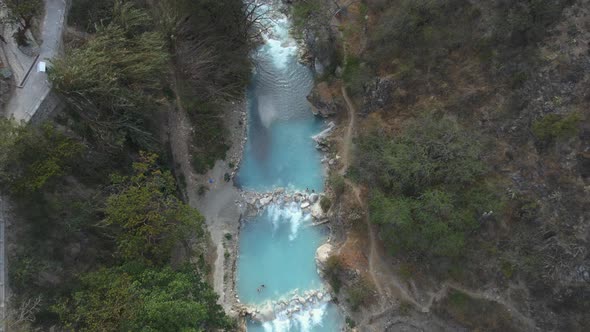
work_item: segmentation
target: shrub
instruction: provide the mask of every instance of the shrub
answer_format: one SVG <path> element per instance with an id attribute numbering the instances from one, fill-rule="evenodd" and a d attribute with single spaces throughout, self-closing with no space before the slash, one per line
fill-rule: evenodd
<path id="1" fill-rule="evenodd" d="M 306 25 L 309 20 L 311 16 L 317 13 L 322 9 L 321 3 L 317 0 L 311 0 L 309 1 L 298 1 L 294 3 L 292 7 L 293 9 L 292 15 L 293 19 L 293 23 L 296 28 L 300 28 Z"/>
<path id="2" fill-rule="evenodd" d="M 403 316 L 409 316 L 410 313 L 412 308 L 412 304 L 410 302 L 403 300 L 402 300 L 399 307 L 400 314 Z"/>
<path id="3" fill-rule="evenodd" d="M 109 25 L 100 28 L 92 39 L 79 48 L 67 51 L 64 56 L 53 60 L 48 75 L 55 90 L 63 96 L 69 107 L 80 118 L 91 135 L 87 139 L 99 141 L 104 148 L 120 149 L 127 143 L 152 151 L 156 142 L 152 132 L 153 117 L 150 111 L 155 109 L 157 104 L 154 100 L 162 90 L 162 79 L 166 74 L 170 59 L 164 35 L 152 29 L 154 22 L 145 10 L 135 8 L 131 2 L 118 3 L 113 12 L 113 19 Z"/>
<path id="4" fill-rule="evenodd" d="M 97 26 L 104 25 L 108 25 L 112 17 L 115 0 L 103 0 L 99 1 L 91 0 L 73 0 L 71 6 L 68 17 L 68 24 L 76 27 L 88 32 L 95 32 Z"/>
<path id="5" fill-rule="evenodd" d="M 335 293 L 338 293 L 341 287 L 342 283 L 340 279 L 340 275 L 343 269 L 343 265 L 339 257 L 334 254 L 327 259 L 324 272 L 329 283 L 333 289 Z"/>
<path id="6" fill-rule="evenodd" d="M 544 143 L 549 143 L 556 140 L 573 137 L 577 133 L 578 125 L 582 118 L 579 114 L 574 112 L 567 115 L 549 114 L 534 122 L 532 128 L 533 133 L 538 140 Z"/>
<path id="7" fill-rule="evenodd" d="M 369 81 L 373 76 L 370 67 L 365 64 L 361 62 L 360 58 L 352 56 L 349 56 L 346 60 L 345 67 L 344 65 L 342 76 L 343 79 L 350 91 L 353 95 L 357 95 L 362 94 L 365 83 Z"/>
<path id="8" fill-rule="evenodd" d="M 329 177 L 329 184 L 331 188 L 334 192 L 336 196 L 337 197 L 338 197 L 345 192 L 346 186 L 345 179 L 341 175 L 334 173 Z"/>
<path id="9" fill-rule="evenodd" d="M 503 261 L 501 264 L 501 270 L 504 277 L 508 279 L 512 278 L 513 275 L 515 271 L 515 267 L 511 262 L 507 261 Z"/>
<path id="10" fill-rule="evenodd" d="M 346 324 L 352 329 L 354 329 L 356 327 L 356 323 L 353 319 L 348 316 L 345 319 Z"/>
<path id="11" fill-rule="evenodd" d="M 374 286 L 365 278 L 363 278 L 351 286 L 348 290 L 348 300 L 352 308 L 355 312 L 361 305 L 366 305 L 370 303 L 374 296 Z"/>
<path id="12" fill-rule="evenodd" d="M 206 185 L 199 185 L 198 190 L 198 195 L 201 196 L 205 194 L 209 189 Z"/>
<path id="13" fill-rule="evenodd" d="M 332 203 L 330 199 L 328 197 L 324 196 L 322 196 L 320 200 L 320 205 L 322 209 L 323 212 L 326 213 L 328 212 L 330 208 Z"/>
<path id="14" fill-rule="evenodd" d="M 464 308 L 467 303 L 468 303 L 470 299 L 469 296 L 462 292 L 456 290 L 452 290 L 449 295 L 449 301 L 452 306 L 458 308 Z"/>
<path id="15" fill-rule="evenodd" d="M 480 159 L 481 147 L 476 137 L 461 128 L 457 122 L 445 117 L 438 117 L 433 114 L 424 114 L 406 124 L 405 129 L 400 136 L 393 138 L 377 133 L 361 137 L 359 147 L 361 154 L 357 161 L 360 177 L 374 189 L 370 196 L 369 207 L 371 221 L 380 225 L 383 240 L 393 252 L 403 252 L 411 257 L 445 256 L 452 257 L 460 255 L 465 244 L 466 235 L 479 227 L 478 218 L 484 212 L 500 210 L 501 205 L 493 190 L 479 180 L 486 170 Z"/>

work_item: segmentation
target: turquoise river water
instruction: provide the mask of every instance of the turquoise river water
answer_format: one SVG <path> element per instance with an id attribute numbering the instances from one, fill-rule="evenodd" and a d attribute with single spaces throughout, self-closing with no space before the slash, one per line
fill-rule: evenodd
<path id="1" fill-rule="evenodd" d="M 321 131 L 325 124 L 313 116 L 306 98 L 313 84 L 313 76 L 308 68 L 298 63 L 297 45 L 289 34 L 289 20 L 269 5 L 271 29 L 265 35 L 265 43 L 254 54 L 255 70 L 248 92 L 248 139 L 244 151 L 243 159 L 237 179 L 237 184 L 247 191 L 269 192 L 281 186 L 289 191 L 323 190 L 324 173 L 319 154 L 311 137 Z M 248 331 L 340 331 L 344 322 L 336 305 L 331 302 L 324 289 L 324 285 L 317 272 L 315 261 L 315 251 L 326 239 L 326 231 L 320 227 L 311 227 L 312 217 L 300 208 L 298 203 L 273 203 L 257 216 L 244 222 L 241 228 L 236 288 L 241 302 L 273 313 L 268 320 L 261 322 L 248 322 Z"/>

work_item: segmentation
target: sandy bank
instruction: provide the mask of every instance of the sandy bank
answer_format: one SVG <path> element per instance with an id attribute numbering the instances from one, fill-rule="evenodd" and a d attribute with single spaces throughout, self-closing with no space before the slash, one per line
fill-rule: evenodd
<path id="1" fill-rule="evenodd" d="M 215 259 L 212 267 L 213 287 L 220 297 L 219 302 L 229 314 L 236 299 L 234 292 L 234 270 L 237 251 L 237 243 L 241 216 L 244 211 L 239 190 L 233 186 L 233 181 L 224 181 L 225 173 L 232 174 L 239 165 L 246 133 L 246 108 L 244 102 L 227 104 L 224 111 L 224 117 L 228 131 L 228 141 L 230 148 L 225 161 L 218 160 L 210 171 L 205 174 L 196 174 L 191 165 L 191 153 L 189 147 L 191 136 L 192 127 L 186 113 L 182 110 L 171 112 L 169 116 L 169 136 L 173 158 L 180 173 L 184 175 L 186 182 L 185 198 L 191 206 L 198 209 L 205 218 L 207 227 L 215 250 Z M 203 194 L 199 196 L 199 189 L 202 185 L 209 189 Z M 232 163 L 233 168 L 228 167 Z"/>

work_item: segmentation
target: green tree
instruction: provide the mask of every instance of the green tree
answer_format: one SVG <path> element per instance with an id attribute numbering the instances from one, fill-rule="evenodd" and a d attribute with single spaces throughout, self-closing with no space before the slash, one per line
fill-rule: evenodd
<path id="1" fill-rule="evenodd" d="M 393 139 L 382 133 L 374 133 L 361 139 L 360 146 L 361 158 L 358 166 L 366 178 L 376 182 L 389 192 L 414 196 L 418 196 L 428 187 L 439 185 L 459 186 L 471 183 L 486 170 L 480 159 L 481 147 L 478 138 L 463 129 L 452 119 L 428 113 L 406 123 L 403 133 Z"/>
<path id="2" fill-rule="evenodd" d="M 99 27 L 95 37 L 79 48 L 67 51 L 65 56 L 54 60 L 49 71 L 49 77 L 55 89 L 65 97 L 71 109 L 83 120 L 83 124 L 88 127 L 93 139 L 100 142 L 107 147 L 114 148 L 120 147 L 127 141 L 144 148 L 151 148 L 154 141 L 149 129 L 150 113 L 156 103 L 153 94 L 157 95 L 161 89 L 169 59 L 165 40 L 161 33 L 153 30 L 154 23 L 145 11 L 132 7 L 131 2 L 117 2 L 110 25 Z"/>
<path id="3" fill-rule="evenodd" d="M 7 183 L 19 194 L 29 194 L 38 191 L 52 183 L 52 181 L 68 173 L 84 149 L 84 145 L 60 131 L 48 122 L 39 128 L 28 126 L 18 126 L 13 120 L 0 120 L 0 129 L 2 130 L 0 148 L 0 175 L 3 181 Z"/>
<path id="4" fill-rule="evenodd" d="M 579 124 L 581 122 L 582 118 L 580 114 L 574 112 L 567 115 L 549 114 L 535 121 L 532 126 L 533 135 L 542 143 L 549 143 L 559 139 L 574 137 L 578 130 Z"/>
<path id="5" fill-rule="evenodd" d="M 72 296 L 64 299 L 53 308 L 67 327 L 79 331 L 209 331 L 217 329 L 231 329 L 234 325 L 233 321 L 226 316 L 221 307 L 216 303 L 217 296 L 209 285 L 190 267 L 175 271 L 168 267 L 162 268 L 152 268 L 132 263 L 118 267 L 103 269 L 83 275 L 79 286 Z"/>
<path id="6" fill-rule="evenodd" d="M 372 222 L 379 224 L 384 240 L 393 252 L 403 252 L 413 257 L 458 256 L 464 247 L 466 234 L 479 227 L 478 216 L 497 207 L 494 194 L 487 188 L 479 183 L 486 170 L 480 159 L 481 147 L 477 138 L 465 131 L 452 119 L 431 114 L 424 114 L 413 120 L 408 121 L 403 132 L 398 137 L 392 138 L 382 133 L 375 133 L 361 138 L 359 143 L 361 154 L 357 165 L 365 181 L 373 185 L 374 189 L 371 195 L 369 209 Z"/>
<path id="7" fill-rule="evenodd" d="M 106 199 L 104 226 L 113 226 L 119 254 L 125 259 L 137 259 L 149 262 L 160 263 L 164 262 L 169 258 L 172 248 L 180 241 L 192 235 L 200 238 L 205 234 L 202 228 L 203 218 L 198 211 L 181 202 L 176 196 L 176 188 L 174 179 L 169 171 L 163 171 L 156 166 L 157 155 L 146 153 L 141 153 L 140 161 L 133 164 L 133 175 L 129 176 L 113 175 L 112 194 Z"/>
<path id="8" fill-rule="evenodd" d="M 18 25 L 17 31 L 14 36 L 19 45 L 27 45 L 27 40 L 26 33 L 32 26 L 33 19 L 43 12 L 43 4 L 41 0 L 5 0 L 4 3 L 8 9 L 8 18 L 9 22 Z"/>

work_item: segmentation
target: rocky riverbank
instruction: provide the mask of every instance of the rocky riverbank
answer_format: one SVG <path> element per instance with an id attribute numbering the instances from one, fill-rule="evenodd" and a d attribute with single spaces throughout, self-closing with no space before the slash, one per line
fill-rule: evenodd
<path id="1" fill-rule="evenodd" d="M 246 141 L 246 130 L 247 118 L 245 100 L 226 104 L 224 108 L 224 116 L 225 124 L 229 134 L 227 138 L 230 147 L 226 156 L 226 160 L 218 160 L 210 171 L 204 174 L 197 174 L 191 165 L 191 150 L 189 145 L 191 134 L 193 129 L 185 111 L 181 109 L 174 112 L 169 112 L 168 125 L 168 136 L 177 176 L 183 179 L 186 184 L 184 192 L 185 198 L 191 206 L 197 208 L 205 218 L 207 229 L 210 235 L 212 251 L 208 256 L 208 260 L 212 267 L 211 280 L 215 291 L 220 295 L 219 302 L 229 314 L 236 314 L 232 309 L 236 301 L 234 289 L 235 261 L 237 254 L 237 250 L 240 219 L 245 210 L 239 191 L 231 181 L 227 181 L 227 174 L 231 178 L 235 173 L 240 163 L 244 145 Z"/>

